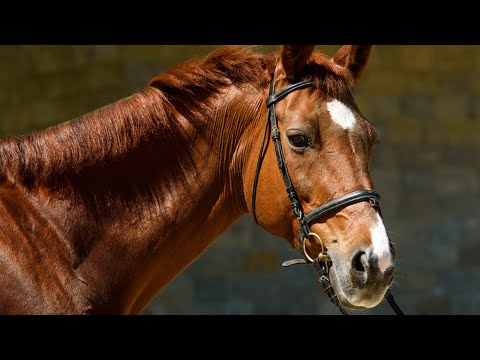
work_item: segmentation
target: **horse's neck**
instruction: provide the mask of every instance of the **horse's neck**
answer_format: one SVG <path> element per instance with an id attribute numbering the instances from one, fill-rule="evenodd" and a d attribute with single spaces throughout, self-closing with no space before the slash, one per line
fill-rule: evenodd
<path id="1" fill-rule="evenodd" d="M 57 208 L 51 213 L 57 214 L 57 222 L 63 223 L 58 228 L 68 228 L 77 273 L 80 278 L 92 287 L 92 298 L 106 304 L 96 311 L 139 312 L 161 288 L 171 281 L 190 264 L 234 221 L 246 211 L 241 182 L 242 161 L 247 157 L 250 146 L 240 146 L 240 140 L 253 120 L 247 116 L 254 116 L 254 110 L 246 113 L 237 107 L 244 102 L 237 99 L 236 106 L 225 105 L 199 127 L 185 125 L 186 133 L 184 138 L 191 140 L 182 144 L 182 153 L 145 143 L 145 148 L 138 151 L 142 156 L 124 160 L 131 163 L 119 167 L 131 172 L 115 175 L 120 187 L 134 175 L 152 178 L 144 192 L 145 196 L 139 196 L 137 201 L 125 200 L 125 207 L 120 208 L 122 201 L 114 202 L 115 209 L 106 207 L 92 215 L 90 208 L 81 202 L 72 209 L 70 201 L 61 200 L 52 206 Z M 85 179 L 81 182 L 97 181 L 92 186 L 101 192 L 106 190 L 97 188 L 103 179 L 113 175 L 107 173 L 102 175 L 90 174 L 96 179 Z M 66 219 L 65 214 L 72 214 L 73 218 Z M 239 96 L 235 93 L 227 96 Z M 148 167 L 153 170 L 145 172 Z M 99 222 L 97 216 L 103 219 Z"/>

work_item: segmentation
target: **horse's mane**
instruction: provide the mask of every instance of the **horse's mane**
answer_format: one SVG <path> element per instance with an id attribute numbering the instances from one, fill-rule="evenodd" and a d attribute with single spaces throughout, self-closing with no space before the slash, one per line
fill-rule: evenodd
<path id="1" fill-rule="evenodd" d="M 0 177 L 8 176 L 27 185 L 49 181 L 53 178 L 63 178 L 78 174 L 93 168 L 99 168 L 113 159 L 120 159 L 136 149 L 154 139 L 166 148 L 179 147 L 177 141 L 185 137 L 185 131 L 178 120 L 178 115 L 182 116 L 195 126 L 212 117 L 218 102 L 214 101 L 223 90 L 232 85 L 240 89 L 250 85 L 259 90 L 266 88 L 278 60 L 278 55 L 264 55 L 254 53 L 251 47 L 223 46 L 204 58 L 186 61 L 155 77 L 144 90 L 88 113 L 80 117 L 23 137 L 10 136 L 0 140 Z M 348 72 L 330 62 L 328 58 L 320 53 L 314 53 L 314 62 L 307 67 L 307 76 L 314 78 L 318 87 L 331 96 L 341 97 L 350 92 L 351 82 Z"/>

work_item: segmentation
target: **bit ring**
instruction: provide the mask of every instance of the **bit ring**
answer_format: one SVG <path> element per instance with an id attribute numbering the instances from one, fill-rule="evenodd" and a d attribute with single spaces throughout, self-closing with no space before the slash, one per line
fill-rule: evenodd
<path id="1" fill-rule="evenodd" d="M 305 238 L 304 237 L 303 246 L 302 244 L 303 250 L 302 248 L 305 257 L 306 257 L 309 262 L 313 262 L 314 260 L 308 254 L 306 250 L 306 239 L 311 236 L 317 239 L 321 246 L 321 251 L 317 256 L 319 260 L 325 262 L 330 261 L 329 255 L 325 254 L 324 255 L 325 248 L 321 239 L 319 235 L 313 232 L 309 232 Z"/>

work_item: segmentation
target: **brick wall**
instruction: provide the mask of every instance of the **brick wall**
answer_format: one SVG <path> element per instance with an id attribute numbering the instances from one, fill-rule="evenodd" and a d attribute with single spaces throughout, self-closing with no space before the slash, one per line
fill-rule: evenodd
<path id="1" fill-rule="evenodd" d="M 480 93 L 480 46 L 378 46 L 373 49 L 368 69 L 355 91 L 358 105 L 364 114 L 377 126 L 381 139 L 374 154 L 372 169 L 373 180 L 383 199 L 382 206 L 387 227 L 399 253 L 398 272 L 393 290 L 401 307 L 409 314 L 471 314 L 480 312 L 480 167 L 480 103 L 477 99 Z M 141 89 L 151 77 L 181 60 L 207 54 L 214 46 L 39 46 L 0 46 L 0 135 L 22 134 L 72 118 Z M 312 269 L 301 267 L 282 269 L 280 265 L 282 261 L 296 255 L 283 240 L 271 236 L 254 224 L 248 216 L 238 221 L 144 310 L 144 314 L 337 314 L 318 285 Z M 360 314 L 391 314 L 390 308 L 383 304 L 377 308 Z M 325 53 L 332 55 L 338 46 L 319 46 Z M 277 47 L 263 46 L 260 51 L 270 51 Z"/>

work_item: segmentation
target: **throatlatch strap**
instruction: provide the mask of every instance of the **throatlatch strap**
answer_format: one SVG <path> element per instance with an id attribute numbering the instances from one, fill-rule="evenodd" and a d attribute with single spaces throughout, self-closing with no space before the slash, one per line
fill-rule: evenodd
<path id="1" fill-rule="evenodd" d="M 260 152 L 257 163 L 256 169 L 253 186 L 252 199 L 252 214 L 255 222 L 258 224 L 258 221 L 256 215 L 256 194 L 259 176 L 263 160 L 266 153 L 266 149 L 265 144 L 267 137 L 267 132 L 270 121 L 268 116 L 267 119 L 264 130 Z"/>

